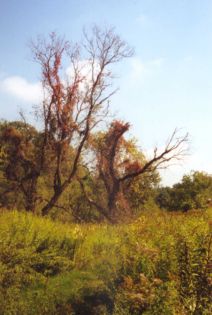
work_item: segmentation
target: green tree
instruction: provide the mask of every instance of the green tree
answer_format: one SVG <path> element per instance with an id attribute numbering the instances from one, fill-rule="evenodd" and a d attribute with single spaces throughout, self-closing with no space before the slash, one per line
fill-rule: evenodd
<path id="1" fill-rule="evenodd" d="M 184 175 L 181 182 L 176 184 L 172 188 L 168 187 L 160 188 L 156 199 L 157 203 L 162 207 L 171 210 L 180 210 L 187 211 L 191 209 L 203 209 L 207 207 L 211 199 L 212 193 L 212 176 L 204 172 L 194 171 L 188 175 Z"/>
<path id="2" fill-rule="evenodd" d="M 0 161 L 0 170 L 2 179 L 0 188 L 1 190 L 1 194 L 0 201 L 2 206 L 13 207 L 18 207 L 19 205 L 29 211 L 34 211 L 37 197 L 37 182 L 40 174 L 39 165 L 39 152 L 41 135 L 39 133 L 35 128 L 30 125 L 20 121 L 13 122 L 2 122 L 0 126 L 0 141 L 1 145 L 0 148 L 1 152 Z"/>

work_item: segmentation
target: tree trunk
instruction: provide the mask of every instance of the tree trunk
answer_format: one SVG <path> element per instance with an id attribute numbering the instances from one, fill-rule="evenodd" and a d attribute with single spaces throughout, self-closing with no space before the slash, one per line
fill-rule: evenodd
<path id="1" fill-rule="evenodd" d="M 24 194 L 25 198 L 25 208 L 27 212 L 35 212 L 36 205 L 37 193 L 37 178 L 34 178 L 30 180 L 29 186 L 25 187 L 22 184 L 22 190 Z"/>
<path id="2" fill-rule="evenodd" d="M 49 215 L 48 214 L 49 212 L 54 206 L 58 200 L 61 194 L 62 193 L 56 192 L 55 193 L 45 206 L 42 208 L 41 212 L 43 216 Z"/>
<path id="3" fill-rule="evenodd" d="M 41 210 L 42 215 L 44 216 L 48 215 L 49 212 L 54 206 L 59 199 L 62 194 L 66 189 L 69 185 L 69 181 L 65 181 L 59 188 L 60 189 L 55 190 L 54 195 L 52 197 L 48 202 Z"/>
<path id="4" fill-rule="evenodd" d="M 117 208 L 116 204 L 117 200 L 117 195 L 119 191 L 120 187 L 120 183 L 117 181 L 114 182 L 113 188 L 109 195 L 108 202 L 108 212 L 110 219 L 111 217 L 111 222 L 115 224 L 118 220 L 117 215 Z"/>

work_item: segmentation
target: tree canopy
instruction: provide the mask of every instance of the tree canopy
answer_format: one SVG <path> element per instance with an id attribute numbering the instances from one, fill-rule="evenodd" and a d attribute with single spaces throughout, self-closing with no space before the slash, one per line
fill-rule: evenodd
<path id="1" fill-rule="evenodd" d="M 187 211 L 193 209 L 203 209 L 208 207 L 211 202 L 212 190 L 212 175 L 203 172 L 195 171 L 188 175 L 184 175 L 181 182 L 176 184 L 172 187 L 164 187 L 160 189 L 156 199 L 158 204 L 162 207 L 171 210 L 180 210 Z"/>

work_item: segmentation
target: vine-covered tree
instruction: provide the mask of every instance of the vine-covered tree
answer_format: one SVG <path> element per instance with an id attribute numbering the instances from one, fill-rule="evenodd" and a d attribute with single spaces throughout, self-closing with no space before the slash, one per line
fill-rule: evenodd
<path id="1" fill-rule="evenodd" d="M 152 176 L 157 169 L 167 166 L 168 161 L 181 159 L 186 153 L 186 145 L 188 138 L 187 134 L 179 138 L 175 130 L 166 144 L 163 150 L 159 153 L 158 148 L 154 148 L 154 153 L 152 158 L 148 159 L 142 154 L 136 157 L 131 154 L 128 147 L 128 143 L 124 137 L 125 133 L 129 130 L 130 124 L 119 121 L 113 121 L 108 131 L 99 140 L 94 147 L 94 151 L 96 158 L 96 167 L 98 171 L 96 181 L 97 187 L 94 186 L 97 193 L 95 198 L 90 198 L 89 194 L 87 193 L 82 180 L 80 179 L 81 187 L 89 203 L 97 208 L 101 214 L 111 222 L 116 222 L 123 216 L 129 216 L 131 210 L 128 201 L 126 191 L 126 186 L 129 188 L 135 178 L 142 175 L 147 175 Z"/>
<path id="2" fill-rule="evenodd" d="M 38 113 L 43 123 L 43 142 L 41 147 L 40 166 L 40 170 L 45 169 L 47 152 L 51 151 L 54 169 L 52 169 L 53 179 L 53 192 L 47 203 L 43 207 L 41 211 L 43 215 L 47 214 L 70 184 L 77 172 L 80 160 L 83 155 L 83 150 L 92 130 L 107 116 L 109 99 L 116 91 L 111 89 L 113 75 L 111 66 L 125 58 L 132 55 L 132 50 L 114 33 L 113 29 L 102 31 L 94 26 L 91 36 L 84 32 L 84 40 L 81 46 L 77 45 L 73 46 L 68 42 L 52 33 L 49 40 L 38 39 L 38 42 L 32 44 L 32 48 L 35 61 L 41 65 L 42 81 L 45 96 L 42 105 L 42 109 Z M 66 174 L 62 174 L 63 163 L 67 156 L 70 146 L 72 149 L 72 160 L 69 166 L 66 170 Z M 68 60 L 69 64 L 69 72 L 65 79 L 62 74 L 64 62 Z"/>

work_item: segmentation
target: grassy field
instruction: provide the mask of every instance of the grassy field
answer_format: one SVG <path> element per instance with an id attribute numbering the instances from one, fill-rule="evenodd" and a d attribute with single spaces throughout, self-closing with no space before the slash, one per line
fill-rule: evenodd
<path id="1" fill-rule="evenodd" d="M 9 315 L 76 314 L 93 315 L 110 314 L 117 315 L 134 314 L 181 315 L 185 314 L 208 315 L 212 313 L 209 300 L 211 287 L 210 269 L 211 265 L 210 254 L 212 243 L 210 232 L 210 226 L 212 210 L 191 212 L 186 214 L 178 213 L 168 213 L 157 210 L 147 211 L 133 224 L 112 226 L 108 225 L 78 225 L 64 224 L 24 213 L 18 212 L 7 212 L 2 209 L 0 213 L 0 314 Z"/>

